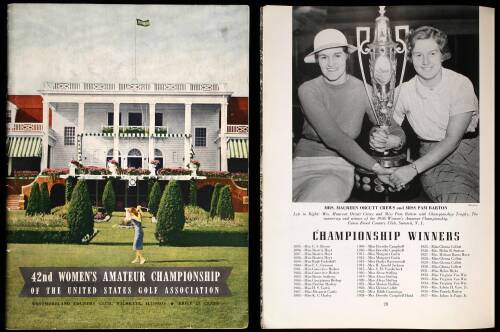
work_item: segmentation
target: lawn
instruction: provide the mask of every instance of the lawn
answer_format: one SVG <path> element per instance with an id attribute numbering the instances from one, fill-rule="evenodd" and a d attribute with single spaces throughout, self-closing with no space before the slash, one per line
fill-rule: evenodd
<path id="1" fill-rule="evenodd" d="M 115 213 L 110 222 L 94 224 L 99 234 L 87 245 L 61 244 L 30 244 L 8 243 L 7 264 L 7 300 L 6 319 L 7 327 L 11 329 L 32 329 L 121 328 L 177 328 L 246 327 L 248 319 L 248 273 L 247 254 L 248 214 L 238 212 L 234 221 L 211 220 L 197 216 L 188 217 L 182 242 L 175 246 L 159 247 L 154 236 L 155 226 L 148 217 L 144 218 L 144 255 L 147 260 L 145 267 L 191 267 L 222 266 L 233 267 L 227 283 L 233 295 L 228 297 L 99 297 L 92 298 L 76 297 L 44 298 L 27 298 L 18 296 L 24 283 L 18 267 L 138 267 L 130 261 L 135 257 L 132 249 L 133 229 L 124 229 L 115 227 L 123 217 L 123 213 Z M 10 217 L 23 212 L 8 213 Z M 49 302 L 49 305 L 38 305 L 42 302 Z M 134 305 L 128 305 L 123 302 L 134 302 Z"/>

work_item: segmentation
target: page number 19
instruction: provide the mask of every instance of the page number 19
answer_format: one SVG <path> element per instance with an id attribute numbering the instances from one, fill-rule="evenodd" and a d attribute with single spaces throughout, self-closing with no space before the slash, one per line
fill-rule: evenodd
<path id="1" fill-rule="evenodd" d="M 383 302 L 383 306 L 386 307 L 388 307 L 389 303 L 387 302 Z"/>

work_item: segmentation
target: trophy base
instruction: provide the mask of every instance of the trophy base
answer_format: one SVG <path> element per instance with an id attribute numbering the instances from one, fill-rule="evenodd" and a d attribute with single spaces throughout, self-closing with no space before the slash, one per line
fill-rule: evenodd
<path id="1" fill-rule="evenodd" d="M 377 174 L 373 172 L 360 167 L 355 167 L 355 182 L 353 190 L 353 196 L 361 201 L 374 202 L 401 202 L 410 200 L 418 196 L 420 188 L 416 182 L 417 178 L 414 179 L 408 183 L 399 191 L 378 179 Z M 406 154 L 392 151 L 386 154 L 376 152 L 372 153 L 372 157 L 382 166 L 387 168 L 403 166 L 409 164 L 406 160 Z"/>

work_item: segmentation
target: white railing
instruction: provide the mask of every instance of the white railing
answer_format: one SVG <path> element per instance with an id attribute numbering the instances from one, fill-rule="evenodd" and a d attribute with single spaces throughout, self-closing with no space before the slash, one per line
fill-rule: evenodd
<path id="1" fill-rule="evenodd" d="M 119 126 L 119 132 L 122 133 L 133 132 L 135 131 L 141 133 L 148 134 L 149 132 L 149 126 Z M 166 126 L 155 126 L 155 132 L 168 133 L 168 126 L 164 125 Z M 102 125 L 102 131 L 104 131 L 112 133 L 113 129 L 113 125 Z"/>
<path id="2" fill-rule="evenodd" d="M 227 125 L 227 134 L 248 134 L 248 125 Z"/>
<path id="3" fill-rule="evenodd" d="M 85 82 L 78 83 L 72 82 L 45 82 L 43 90 L 54 92 L 66 92 L 70 93 L 75 92 L 150 92 L 154 93 L 169 92 L 180 92 L 203 93 L 227 92 L 225 83 L 127 83 L 123 82 L 115 83 L 107 83 Z"/>
<path id="4" fill-rule="evenodd" d="M 33 133 L 42 134 L 43 132 L 43 123 L 8 123 L 7 126 L 7 132 L 10 133 L 30 133 L 35 134 Z"/>

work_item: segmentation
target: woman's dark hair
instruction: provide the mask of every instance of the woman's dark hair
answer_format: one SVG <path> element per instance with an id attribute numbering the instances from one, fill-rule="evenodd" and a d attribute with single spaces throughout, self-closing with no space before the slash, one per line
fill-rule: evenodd
<path id="1" fill-rule="evenodd" d="M 406 39 L 406 42 L 408 51 L 407 56 L 409 62 L 412 62 L 412 52 L 415 46 L 416 40 L 432 39 L 436 42 L 440 49 L 442 56 L 442 62 L 451 58 L 451 53 L 448 47 L 447 37 L 446 33 L 434 27 L 430 26 L 422 26 L 418 28 L 411 30 Z"/>

